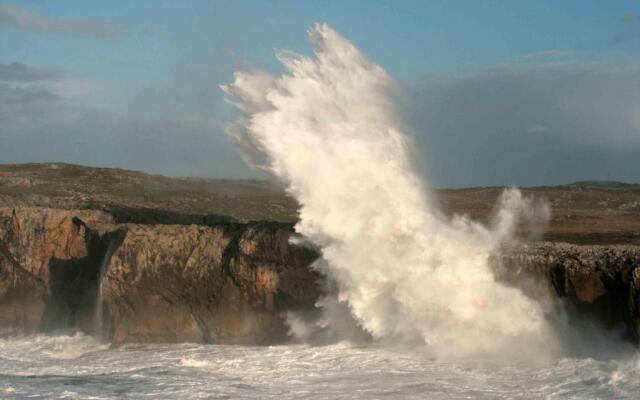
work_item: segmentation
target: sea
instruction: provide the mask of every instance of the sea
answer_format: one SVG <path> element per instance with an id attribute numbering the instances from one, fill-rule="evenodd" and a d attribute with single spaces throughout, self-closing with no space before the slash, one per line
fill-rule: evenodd
<path id="1" fill-rule="evenodd" d="M 316 346 L 301 344 L 256 347 L 221 345 L 183 344 L 156 344 L 132 345 L 115 348 L 88 335 L 67 333 L 55 335 L 35 335 L 0 338 L 0 399 L 318 399 L 637 399 L 640 395 L 640 359 L 635 349 L 630 346 L 616 351 L 599 351 L 589 356 L 571 357 L 565 356 L 540 364 L 524 360 L 512 361 L 484 358 L 476 358 L 442 361 L 429 356 L 420 346 L 400 348 L 373 344 L 361 345 L 342 343 Z"/>

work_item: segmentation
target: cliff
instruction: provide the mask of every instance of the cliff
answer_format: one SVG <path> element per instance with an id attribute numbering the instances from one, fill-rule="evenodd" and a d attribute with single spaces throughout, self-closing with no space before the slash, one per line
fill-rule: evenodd
<path id="1" fill-rule="evenodd" d="M 530 278 L 542 284 L 536 287 L 547 287 L 566 312 L 570 321 L 589 321 L 607 329 L 622 328 L 624 336 L 640 344 L 640 246 L 628 245 L 577 245 L 565 243 L 542 242 L 544 243 L 532 243 L 505 250 L 493 257 L 498 279 L 518 285 Z M 527 286 L 522 288 L 527 293 Z"/>
<path id="2" fill-rule="evenodd" d="M 78 328 L 93 334 L 101 335 L 117 344 L 129 342 L 178 342 L 182 341 L 255 344 L 276 342 L 286 337 L 283 311 L 312 307 L 319 294 L 316 275 L 307 267 L 317 257 L 312 251 L 288 244 L 293 226 L 280 223 L 244 223 L 222 222 L 212 225 L 164 225 L 116 224 L 112 215 L 100 211 L 18 207 L 0 209 L 0 328 L 7 332 Z"/>
<path id="3" fill-rule="evenodd" d="M 172 178 L 116 169 L 57 164 L 0 165 L 0 333 L 78 328 L 119 344 L 130 342 L 174 342 L 185 341 L 252 344 L 273 343 L 287 338 L 283 315 L 289 310 L 310 309 L 320 294 L 317 275 L 308 267 L 317 256 L 316 252 L 289 243 L 297 216 L 297 203 L 269 182 Z M 531 278 L 554 294 L 571 319 L 587 318 L 608 327 L 623 326 L 630 338 L 640 338 L 640 186 L 584 182 L 572 185 L 523 189 L 525 194 L 547 199 L 553 208 L 553 218 L 543 241 L 501 251 L 493 259 L 498 279 L 518 286 Z M 439 191 L 444 210 L 486 221 L 502 188 L 472 188 Z"/>
<path id="4" fill-rule="evenodd" d="M 93 210 L 66 210 L 26 207 L 0 208 L 0 329 L 7 332 L 78 328 L 118 344 L 130 342 L 193 342 L 259 344 L 274 343 L 286 339 L 285 313 L 290 310 L 311 309 L 319 295 L 318 276 L 308 267 L 318 255 L 311 250 L 290 244 L 289 237 L 293 234 L 292 224 L 269 222 L 244 223 L 202 220 L 200 225 L 157 224 L 163 213 L 150 218 L 148 209 L 138 218 L 155 222 L 150 224 L 120 223 L 109 213 Z M 588 317 L 608 327 L 623 326 L 631 338 L 640 338 L 640 247 L 628 245 L 573 245 L 562 243 L 541 242 L 503 250 L 492 259 L 499 279 L 516 283 L 523 276 L 533 277 L 549 287 L 564 303 L 571 316 Z"/>

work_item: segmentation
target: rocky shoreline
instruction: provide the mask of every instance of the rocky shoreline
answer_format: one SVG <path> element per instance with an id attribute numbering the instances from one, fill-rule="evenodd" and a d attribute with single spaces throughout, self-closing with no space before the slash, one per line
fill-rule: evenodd
<path id="1" fill-rule="evenodd" d="M 207 225 L 184 225 L 116 223 L 113 216 L 101 211 L 18 207 L 0 209 L 0 328 L 4 331 L 29 331 L 74 328 L 104 337 L 116 344 L 132 342 L 194 342 L 263 344 L 281 341 L 287 337 L 283 311 L 312 307 L 319 294 L 316 274 L 307 267 L 317 257 L 313 251 L 288 244 L 289 236 L 293 233 L 291 224 L 268 222 L 245 223 L 223 222 Z"/>
<path id="2" fill-rule="evenodd" d="M 69 210 L 35 207 L 0 207 L 0 331 L 7 333 L 77 329 L 100 336 L 116 345 L 139 342 L 185 342 L 255 344 L 277 343 L 287 339 L 286 312 L 312 309 L 321 292 L 318 275 L 309 267 L 318 256 L 315 251 L 291 243 L 290 238 L 294 233 L 292 224 L 279 222 L 240 222 L 218 217 L 192 217 L 152 210 Z M 522 276 L 532 277 L 547 286 L 573 314 L 592 318 L 608 328 L 623 326 L 630 338 L 637 342 L 640 334 L 640 245 L 578 245 L 550 242 L 537 242 L 506 249 L 492 257 L 499 279 L 516 282 Z"/>
<path id="3" fill-rule="evenodd" d="M 539 242 L 526 244 L 505 250 L 493 256 L 496 267 L 498 279 L 519 283 L 528 281 L 522 277 L 529 277 L 539 284 L 535 288 L 546 288 L 556 302 L 566 313 L 570 321 L 588 321 L 593 326 L 599 326 L 607 330 L 617 329 L 622 331 L 622 336 L 640 344 L 640 246 L 615 244 L 611 245 L 580 245 L 558 242 Z M 527 286 L 522 288 L 527 293 Z"/>

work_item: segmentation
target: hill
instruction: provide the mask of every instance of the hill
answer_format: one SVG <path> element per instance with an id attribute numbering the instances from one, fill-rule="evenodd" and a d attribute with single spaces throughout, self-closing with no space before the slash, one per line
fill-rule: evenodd
<path id="1" fill-rule="evenodd" d="M 113 210 L 146 209 L 173 215 L 210 215 L 227 216 L 239 221 L 262 220 L 286 222 L 296 222 L 298 204 L 273 182 L 254 180 L 218 180 L 199 178 L 173 178 L 120 169 L 98 168 L 58 163 L 39 164 L 0 165 L 0 207 L 23 205 L 69 209 L 73 208 Z M 524 194 L 546 199 L 552 207 L 553 217 L 543 239 L 579 243 L 640 243 L 640 185 L 596 181 L 573 183 L 568 185 L 522 188 Z M 496 200 L 504 187 L 479 187 L 475 188 L 442 190 L 438 192 L 444 210 L 449 214 L 467 214 L 473 218 L 485 221 L 490 217 Z"/>

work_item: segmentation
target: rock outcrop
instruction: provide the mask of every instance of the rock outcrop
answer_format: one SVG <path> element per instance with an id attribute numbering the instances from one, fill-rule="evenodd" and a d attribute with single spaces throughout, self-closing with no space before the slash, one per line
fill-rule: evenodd
<path id="1" fill-rule="evenodd" d="M 164 225 L 116 224 L 112 215 L 99 211 L 20 207 L 0 209 L 0 328 L 6 332 L 76 328 L 111 339 L 115 344 L 130 342 L 178 342 L 182 341 L 255 344 L 276 342 L 286 337 L 284 313 L 289 310 L 312 307 L 319 294 L 316 275 L 308 266 L 317 257 L 313 251 L 288 244 L 293 225 L 280 223 L 245 223 L 203 221 L 208 225 Z"/>
<path id="2" fill-rule="evenodd" d="M 290 245 L 288 241 L 292 230 L 291 226 L 277 223 L 254 223 L 250 224 L 225 224 L 213 227 L 164 225 L 158 226 L 129 225 L 125 240 L 113 256 L 103 284 L 103 295 L 110 314 L 105 323 L 110 323 L 114 342 L 173 342 L 182 341 L 247 344 L 265 344 L 284 339 L 286 335 L 283 312 L 294 309 L 312 307 L 319 293 L 316 286 L 317 276 L 307 267 L 317 256 L 308 250 Z"/>
<path id="3" fill-rule="evenodd" d="M 190 342 L 257 344 L 273 343 L 286 339 L 285 312 L 312 308 L 320 293 L 317 274 L 308 266 L 318 257 L 316 251 L 289 243 L 294 228 L 291 224 L 272 222 L 237 223 L 230 219 L 183 217 L 151 210 L 134 211 L 66 210 L 31 207 L 0 208 L 0 330 L 6 332 L 74 328 L 102 336 L 116 344 L 132 342 Z M 517 284 L 524 275 L 541 281 L 565 303 L 571 315 L 591 318 L 608 327 L 623 325 L 636 342 L 640 336 L 640 246 L 624 245 L 601 246 L 540 242 L 502 251 L 494 257 L 498 279 Z"/>
<path id="4" fill-rule="evenodd" d="M 610 329 L 622 327 L 629 338 L 638 343 L 640 338 L 640 246 L 626 245 L 576 245 L 564 243 L 543 242 L 527 244 L 514 249 L 506 250 L 494 257 L 494 262 L 500 279 L 513 282 L 522 282 L 521 276 L 527 276 L 542 282 L 559 298 L 566 310 L 569 318 L 578 319 L 587 319 Z"/>
<path id="5" fill-rule="evenodd" d="M 97 271 L 104 257 L 106 244 L 119 231 L 106 233 L 99 231 L 111 222 L 111 217 L 103 213 L 91 211 L 74 211 L 31 208 L 0 209 L 0 327 L 6 330 L 54 329 L 76 324 L 94 305 L 99 280 Z M 94 228 L 89 230 L 82 220 Z"/>

